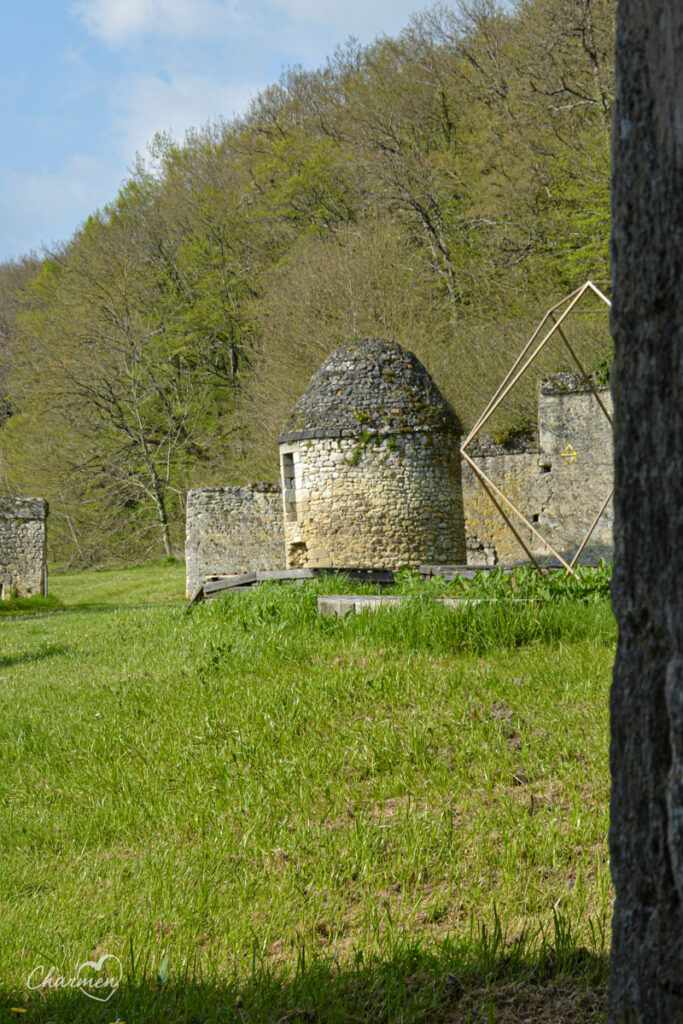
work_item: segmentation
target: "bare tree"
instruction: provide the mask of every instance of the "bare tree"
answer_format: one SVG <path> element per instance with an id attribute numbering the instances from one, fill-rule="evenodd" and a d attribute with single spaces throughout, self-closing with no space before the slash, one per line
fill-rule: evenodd
<path id="1" fill-rule="evenodd" d="M 103 525 L 113 509 L 143 532 L 154 526 L 167 555 L 174 554 L 173 527 L 182 517 L 189 465 L 213 455 L 221 437 L 218 394 L 233 384 L 230 362 L 216 361 L 214 347 L 186 326 L 185 313 L 192 300 L 174 278 L 171 266 L 183 230 L 174 238 L 163 232 L 156 207 L 143 195 L 121 197 L 116 207 L 91 219 L 72 244 L 50 256 L 33 286 L 31 311 L 23 317 L 22 332 L 16 343 L 12 387 L 19 413 L 3 433 L 3 447 L 10 457 L 22 454 L 43 478 L 51 475 L 48 456 L 39 470 L 39 440 L 46 434 L 64 439 L 59 455 L 60 469 L 82 502 L 98 504 Z M 72 535 L 76 512 L 67 522 Z"/>

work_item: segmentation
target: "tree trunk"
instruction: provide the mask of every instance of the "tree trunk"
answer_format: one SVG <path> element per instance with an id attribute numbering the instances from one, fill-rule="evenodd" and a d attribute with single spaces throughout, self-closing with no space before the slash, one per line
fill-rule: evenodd
<path id="1" fill-rule="evenodd" d="M 620 629 L 611 698 L 611 870 L 616 889 L 608 1021 L 612 1024 L 683 1024 L 683 1005 L 683 433 L 683 3 L 679 0 L 621 0 L 618 10 L 616 57 L 617 93 L 613 123 L 613 223 L 612 234 L 615 433 L 615 551 L 613 605 Z"/>
<path id="2" fill-rule="evenodd" d="M 162 519 L 162 533 L 165 553 L 167 557 L 173 557 L 174 553 L 168 523 L 166 519 Z"/>
<path id="3" fill-rule="evenodd" d="M 174 553 L 171 539 L 166 502 L 165 492 L 160 484 L 156 473 L 152 470 L 154 496 L 161 528 L 165 553 L 167 557 L 172 557 Z"/>

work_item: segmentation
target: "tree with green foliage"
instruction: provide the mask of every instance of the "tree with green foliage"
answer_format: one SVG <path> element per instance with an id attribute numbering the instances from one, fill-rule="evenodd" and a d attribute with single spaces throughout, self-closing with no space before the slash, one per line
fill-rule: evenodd
<path id="1" fill-rule="evenodd" d="M 114 205 L 90 219 L 71 244 L 45 262 L 31 287 L 32 305 L 21 321 L 25 340 L 14 376 L 13 390 L 20 413 L 9 421 L 4 435 L 4 451 L 33 449 L 33 465 L 45 434 L 69 439 L 57 472 L 77 481 L 81 502 L 135 521 L 136 529 L 147 535 L 155 523 L 167 555 L 174 552 L 173 525 L 180 521 L 190 467 L 217 453 L 223 440 L 220 422 L 222 407 L 230 402 L 233 380 L 231 364 L 214 358 L 215 348 L 204 332 L 194 332 L 187 322 L 189 303 L 173 267 L 181 243 L 164 229 L 156 201 L 157 184 L 149 178 L 130 182 Z"/>
<path id="2" fill-rule="evenodd" d="M 190 131 L 182 144 L 158 135 L 114 201 L 41 263 L 0 275 L 0 385 L 13 415 L 0 431 L 7 489 L 39 489 L 53 504 L 53 541 L 83 560 L 110 556 L 124 540 L 144 546 L 156 535 L 167 552 L 179 541 L 186 487 L 196 484 L 237 483 L 275 472 L 275 441 L 283 418 L 321 360 L 334 347 L 357 335 L 386 334 L 417 352 L 467 425 L 487 399 L 550 303 L 590 277 L 606 277 L 609 221 L 609 114 L 614 91 L 612 61 L 615 0 L 461 0 L 417 14 L 398 37 L 341 46 L 319 70 L 291 69 L 254 99 L 245 116 Z M 500 430 L 515 429 L 535 416 L 535 380 L 530 377 L 516 394 Z M 585 323 L 579 341 L 587 363 L 604 350 L 605 338 Z M 537 373 L 558 369 L 558 356 L 549 351 Z M 2 297 L 11 277 L 11 300 Z"/>

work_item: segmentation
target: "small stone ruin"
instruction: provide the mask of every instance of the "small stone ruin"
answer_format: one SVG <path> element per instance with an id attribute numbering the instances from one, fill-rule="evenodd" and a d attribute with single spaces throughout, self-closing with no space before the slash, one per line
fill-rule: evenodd
<path id="1" fill-rule="evenodd" d="M 48 504 L 45 500 L 37 498 L 0 498 L 0 597 L 5 600 L 15 595 L 22 597 L 47 594 L 47 526 Z"/>

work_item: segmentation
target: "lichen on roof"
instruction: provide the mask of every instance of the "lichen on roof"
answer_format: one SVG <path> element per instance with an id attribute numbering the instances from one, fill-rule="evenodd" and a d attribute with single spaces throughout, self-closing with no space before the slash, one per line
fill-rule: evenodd
<path id="1" fill-rule="evenodd" d="M 550 375 L 541 380 L 540 389 L 541 394 L 556 394 L 590 392 L 590 387 L 584 375 L 576 371 L 564 371 Z M 595 389 L 600 391 L 608 389 L 606 385 L 600 384 L 597 374 L 590 370 L 588 376 Z"/>
<path id="2" fill-rule="evenodd" d="M 370 431 L 381 435 L 418 431 L 461 432 L 458 419 L 417 357 L 396 343 L 385 339 L 360 339 L 338 349 L 328 356 L 313 376 L 306 391 L 297 402 L 280 435 L 280 443 L 311 438 L 354 437 Z"/>

